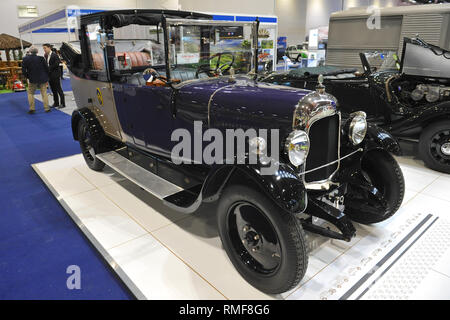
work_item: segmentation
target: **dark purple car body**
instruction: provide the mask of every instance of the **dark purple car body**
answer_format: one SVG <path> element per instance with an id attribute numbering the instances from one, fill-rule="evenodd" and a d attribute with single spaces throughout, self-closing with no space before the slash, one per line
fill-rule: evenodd
<path id="1" fill-rule="evenodd" d="M 72 115 L 73 138 L 79 141 L 84 158 L 91 169 L 101 171 L 106 164 L 160 199 L 170 208 L 185 213 L 194 213 L 205 203 L 217 203 L 218 229 L 224 247 L 231 261 L 243 277 L 254 286 L 267 293 L 282 293 L 299 283 L 305 273 L 308 256 L 303 229 L 328 237 L 349 241 L 356 235 L 352 220 L 367 223 L 380 222 L 392 216 L 398 209 L 403 199 L 404 183 L 400 168 L 389 152 L 398 153 L 398 143 L 385 131 L 367 123 L 363 113 L 356 113 L 342 124 L 335 98 L 319 88 L 318 92 L 258 82 L 256 73 L 245 66 L 257 66 L 258 46 L 248 51 L 248 44 L 244 40 L 236 52 L 217 53 L 210 50 L 218 38 L 214 36 L 222 26 L 207 15 L 177 11 L 144 10 L 140 11 L 115 11 L 85 16 L 81 18 L 81 53 L 64 43 L 61 50 L 71 72 L 71 81 L 78 108 Z M 141 57 L 153 57 L 145 51 L 117 53 L 114 30 L 130 25 L 150 25 L 165 30 L 158 44 L 164 43 L 165 65 L 154 66 Z M 228 145 L 222 144 L 223 152 L 217 162 L 207 163 L 195 158 L 196 150 L 202 155 L 211 141 L 204 136 L 213 131 L 222 138 L 230 132 L 244 132 L 267 130 L 270 134 L 264 137 L 244 134 L 245 149 L 236 151 L 233 139 L 232 158 L 228 157 Z M 199 63 L 174 63 L 173 53 L 180 45 L 179 26 L 193 27 L 201 47 Z M 179 143 L 174 134 L 180 130 L 193 138 L 188 144 L 195 152 L 182 155 L 185 161 L 178 163 L 172 152 Z M 258 21 L 248 26 L 252 31 L 253 43 L 257 45 Z M 268 165 L 275 165 L 275 172 L 268 174 L 264 172 Z M 227 54 L 233 57 L 226 62 L 220 63 L 221 56 Z M 258 163 L 250 162 L 252 152 L 258 155 Z M 317 224 L 318 219 L 331 224 L 333 228 Z M 176 57 L 187 59 L 183 52 Z M 101 52 L 93 52 L 97 44 Z M 233 74 L 234 65 L 240 74 Z M 201 137 L 198 145 L 195 137 Z"/>

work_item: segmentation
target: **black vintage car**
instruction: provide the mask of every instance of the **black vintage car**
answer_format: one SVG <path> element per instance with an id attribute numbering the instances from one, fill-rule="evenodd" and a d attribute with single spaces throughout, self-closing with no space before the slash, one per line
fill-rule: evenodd
<path id="1" fill-rule="evenodd" d="M 265 76 L 261 81 L 268 83 L 279 84 L 299 88 L 312 89 L 317 86 L 319 74 L 323 74 L 326 91 L 337 98 L 344 116 L 358 110 L 366 112 L 368 116 L 368 120 L 384 129 L 400 140 L 406 140 L 418 143 L 419 155 L 428 167 L 441 172 L 450 173 L 450 52 L 427 43 L 422 40 L 405 38 L 402 61 L 391 63 L 378 69 L 371 66 L 365 53 L 360 55 L 364 72 L 360 72 L 356 69 L 341 69 L 334 67 L 306 68 Z"/>
<path id="2" fill-rule="evenodd" d="M 387 132 L 367 122 L 364 112 L 355 112 L 343 123 L 334 97 L 324 92 L 284 87 L 257 81 L 258 51 L 258 22 L 231 22 L 215 21 L 208 15 L 181 11 L 132 10 L 106 12 L 83 16 L 79 30 L 81 51 L 65 43 L 60 50 L 71 72 L 71 82 L 78 109 L 72 115 L 73 139 L 78 140 L 87 165 L 94 170 L 101 171 L 106 164 L 160 199 L 168 206 L 182 213 L 194 213 L 204 202 L 216 202 L 219 234 L 229 258 L 241 275 L 256 288 L 268 293 L 282 293 L 295 286 L 304 276 L 308 262 L 308 247 L 303 230 L 350 242 L 355 234 L 354 221 L 365 224 L 381 222 L 392 216 L 400 207 L 404 194 L 404 180 L 400 167 L 390 154 L 399 152 L 399 145 Z M 242 39 L 230 41 L 221 37 L 224 27 L 242 28 Z M 214 162 L 206 156 L 214 155 Z"/>

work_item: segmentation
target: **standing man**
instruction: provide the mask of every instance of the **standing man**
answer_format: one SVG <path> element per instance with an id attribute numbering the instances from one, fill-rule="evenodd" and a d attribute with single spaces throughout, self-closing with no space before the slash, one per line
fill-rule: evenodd
<path id="1" fill-rule="evenodd" d="M 35 103 L 34 94 L 37 89 L 40 89 L 43 101 L 45 112 L 50 112 L 48 101 L 47 91 L 48 73 L 48 66 L 43 56 L 37 56 L 38 50 L 36 47 L 31 47 L 29 50 L 29 55 L 23 58 L 22 67 L 22 73 L 28 80 L 28 99 L 30 108 L 28 112 L 30 114 L 35 113 Z"/>
<path id="2" fill-rule="evenodd" d="M 47 62 L 49 71 L 49 82 L 53 95 L 54 103 L 53 107 L 65 108 L 65 100 L 64 93 L 62 89 L 60 79 L 61 77 L 60 60 L 56 52 L 52 52 L 52 46 L 47 43 L 43 45 L 44 53 L 45 51 L 44 57 Z"/>

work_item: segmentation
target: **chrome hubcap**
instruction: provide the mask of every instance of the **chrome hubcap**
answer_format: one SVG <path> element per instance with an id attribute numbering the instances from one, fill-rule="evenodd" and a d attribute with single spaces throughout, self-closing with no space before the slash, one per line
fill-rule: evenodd
<path id="1" fill-rule="evenodd" d="M 450 142 L 446 143 L 441 146 L 441 152 L 445 155 L 450 156 Z"/>

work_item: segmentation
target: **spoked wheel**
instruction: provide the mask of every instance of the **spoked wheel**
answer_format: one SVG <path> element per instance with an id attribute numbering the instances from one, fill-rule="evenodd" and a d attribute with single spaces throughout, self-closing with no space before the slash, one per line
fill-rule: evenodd
<path id="1" fill-rule="evenodd" d="M 96 153 L 94 148 L 95 142 L 88 129 L 86 122 L 81 118 L 78 125 L 78 138 L 83 156 L 88 166 L 93 170 L 98 171 L 102 171 L 105 165 L 103 162 L 96 157 Z"/>
<path id="2" fill-rule="evenodd" d="M 285 212 L 279 208 L 266 196 L 248 187 L 237 185 L 232 185 L 227 188 L 221 197 L 218 213 L 218 228 L 223 245 L 231 261 L 239 273 L 252 285 L 265 293 L 276 294 L 287 291 L 297 285 L 303 277 L 307 267 L 307 255 L 303 229 L 298 221 L 292 214 Z"/>
<path id="3" fill-rule="evenodd" d="M 429 125 L 423 132 L 420 138 L 419 147 L 420 156 L 427 166 L 434 170 L 447 173 L 450 173 L 450 120 L 445 120 Z"/>
<path id="4" fill-rule="evenodd" d="M 367 153 L 362 160 L 361 165 L 361 173 L 364 180 L 360 185 L 350 185 L 348 193 L 345 197 L 345 213 L 350 219 L 363 224 L 369 224 L 378 223 L 386 220 L 396 213 L 402 204 L 404 196 L 405 186 L 403 174 L 400 167 L 395 159 L 387 152 L 383 150 L 374 150 Z"/>

